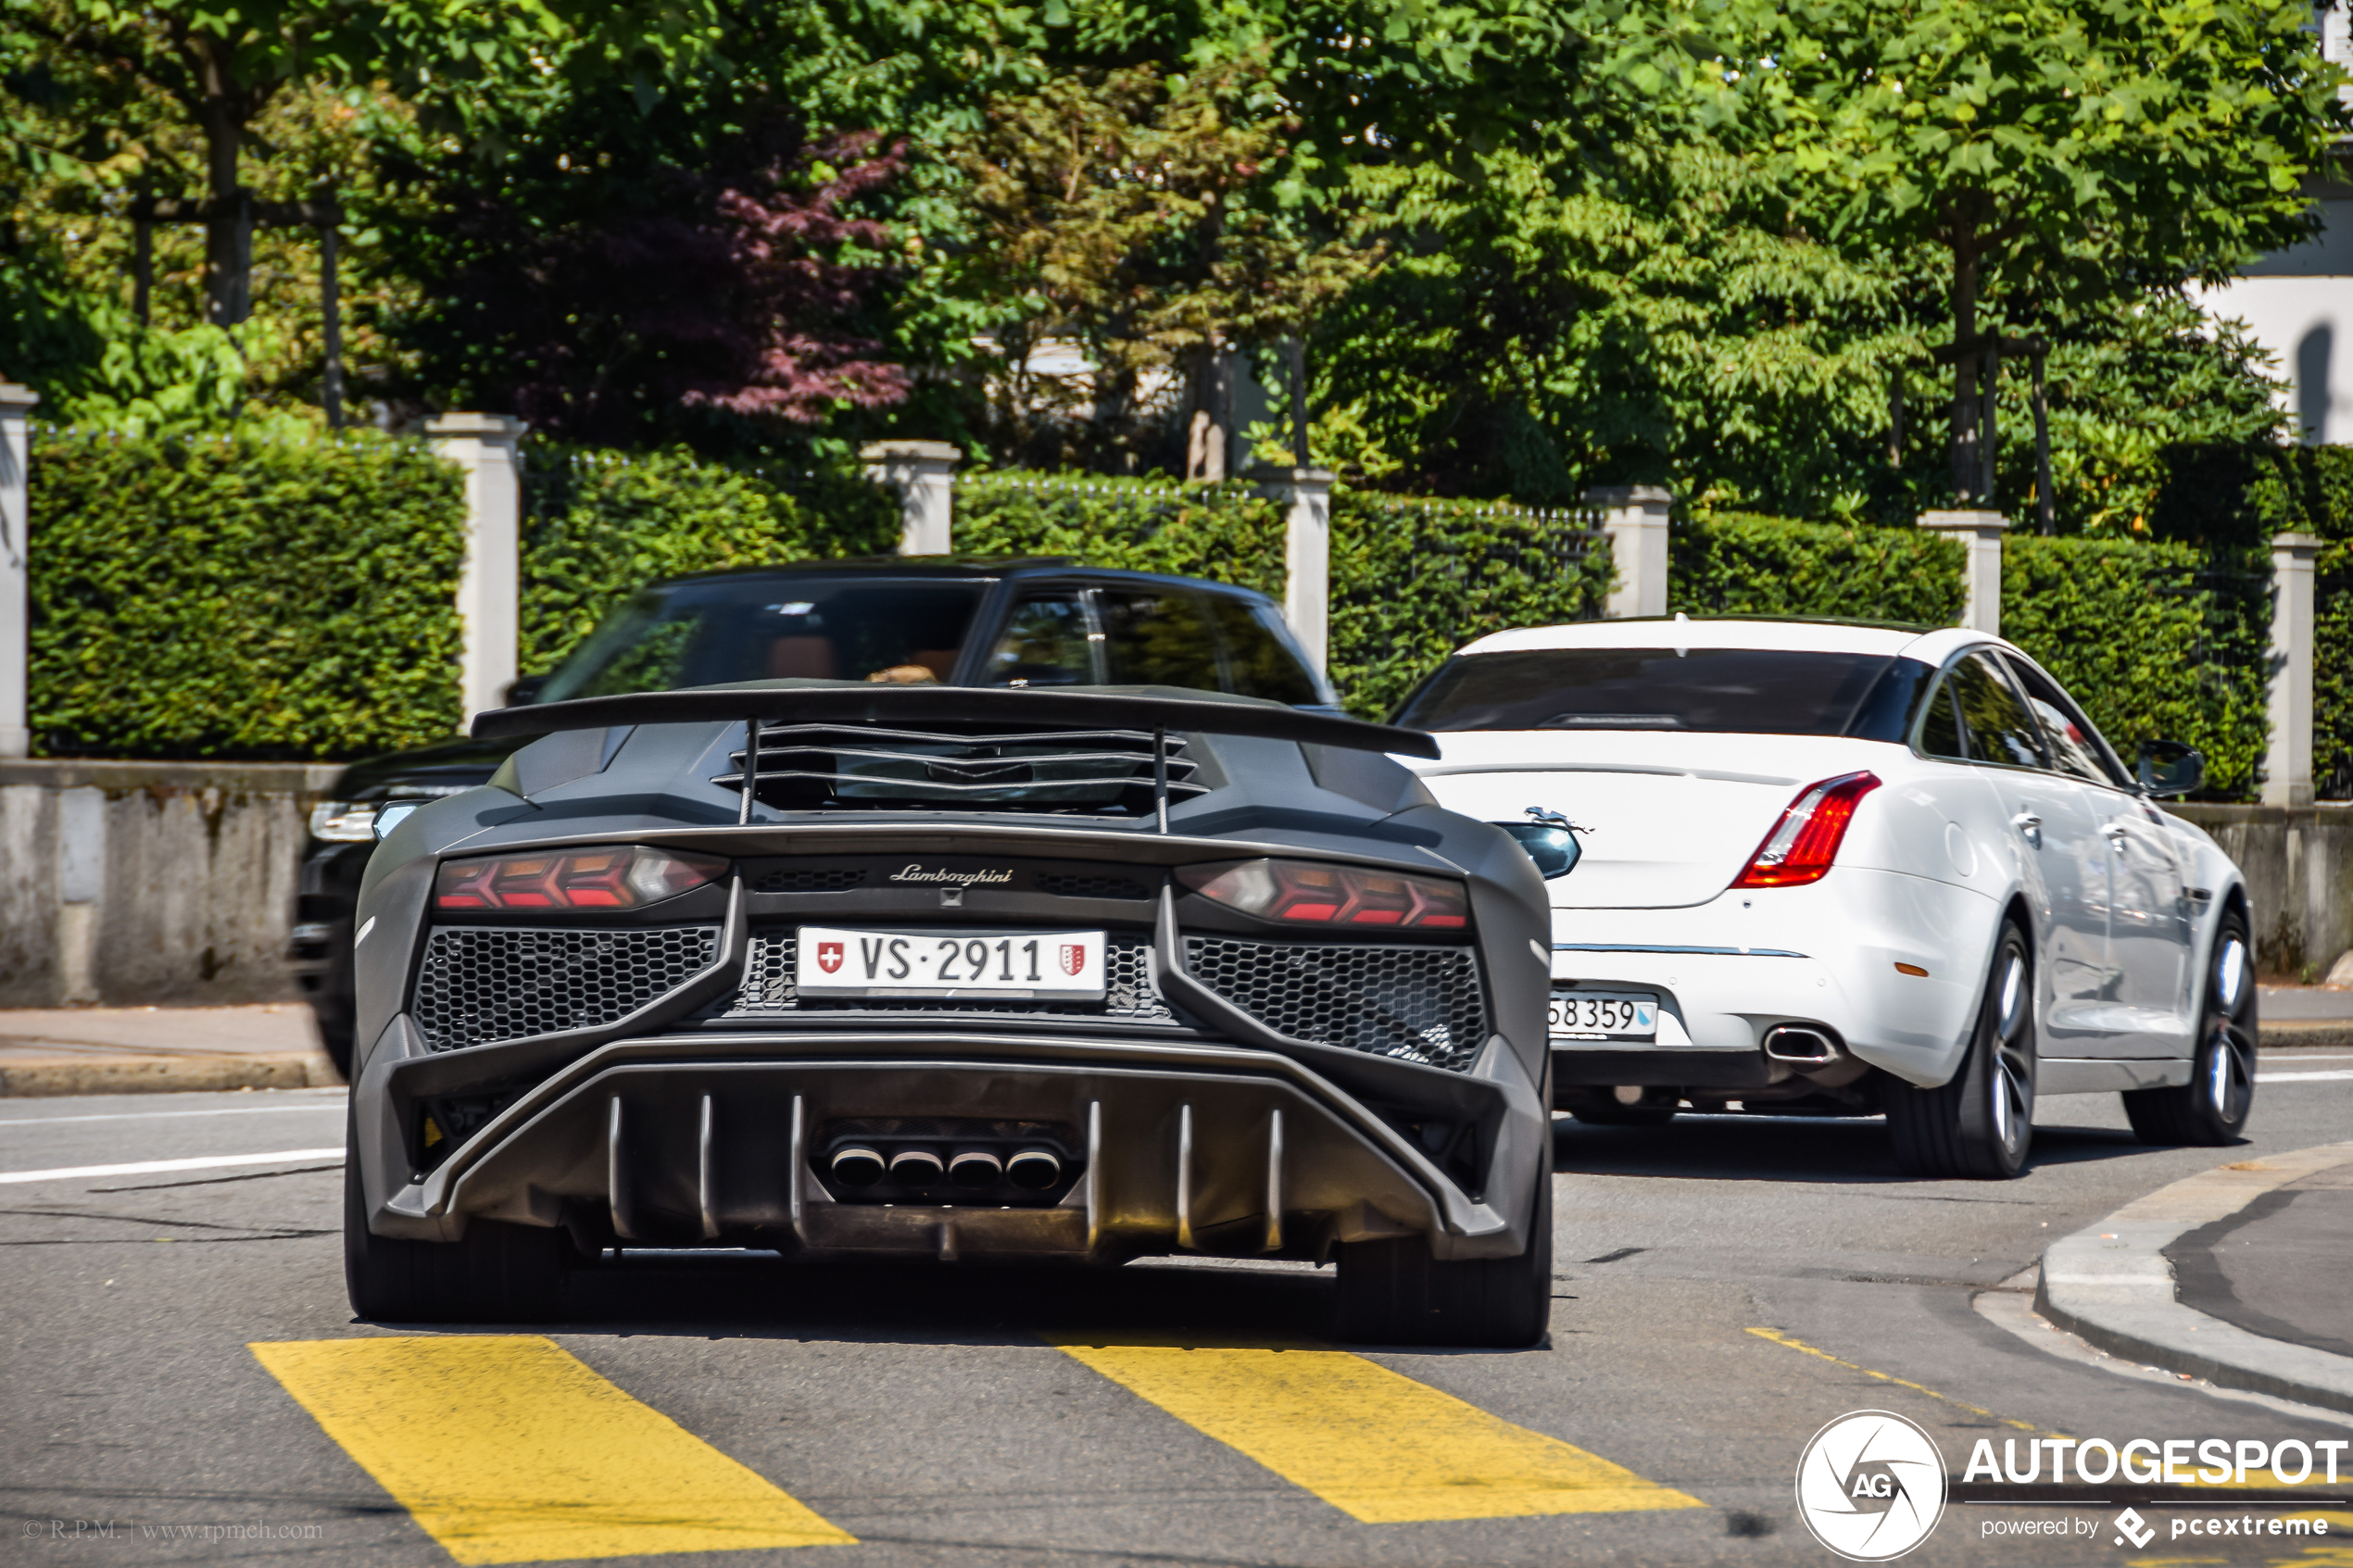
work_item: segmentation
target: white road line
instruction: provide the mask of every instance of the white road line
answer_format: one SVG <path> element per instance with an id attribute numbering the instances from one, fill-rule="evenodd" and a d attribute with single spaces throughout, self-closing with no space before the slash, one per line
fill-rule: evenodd
<path id="1" fill-rule="evenodd" d="M 235 1115 L 260 1113 L 337 1111 L 344 1110 L 346 1091 L 336 1089 L 334 1099 L 291 1105 L 259 1105 L 219 1109 L 125 1113 L 103 1113 L 42 1118 L 0 1119 L 0 1127 L 20 1125 L 34 1126 L 116 1120 Z"/>
<path id="2" fill-rule="evenodd" d="M 2353 1069 L 2304 1073 L 2259 1073 L 2256 1076 L 2256 1083 L 2278 1083 L 2353 1080 Z"/>
<path id="3" fill-rule="evenodd" d="M 30 1171 L 0 1173 L 0 1185 L 44 1181 L 151 1173 L 330 1159 L 340 1160 L 346 1152 L 342 1145 L 337 1147 L 227 1156 L 213 1156 Z"/>

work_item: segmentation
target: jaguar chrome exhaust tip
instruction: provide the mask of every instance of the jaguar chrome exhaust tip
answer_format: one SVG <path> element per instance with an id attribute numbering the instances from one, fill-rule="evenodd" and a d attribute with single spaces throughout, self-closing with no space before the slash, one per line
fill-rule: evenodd
<path id="1" fill-rule="evenodd" d="M 894 1154 L 889 1160 L 889 1174 L 895 1181 L 910 1186 L 926 1186 L 938 1180 L 944 1173 L 944 1165 L 936 1152 L 922 1148 L 905 1148 Z"/>
<path id="2" fill-rule="evenodd" d="M 886 1163 L 880 1152 L 863 1147 L 853 1146 L 838 1149 L 832 1157 L 829 1166 L 832 1176 L 846 1186 L 860 1187 L 871 1185 L 882 1178 L 886 1171 Z"/>
<path id="3" fill-rule="evenodd" d="M 950 1179 L 956 1186 L 969 1190 L 982 1190 L 997 1185 L 1004 1174 L 1004 1163 L 995 1153 L 984 1150 L 967 1149 L 956 1152 L 950 1160 L 948 1169 Z"/>
<path id="4" fill-rule="evenodd" d="M 1826 1029 L 1812 1026 L 1783 1024 L 1768 1031 L 1763 1047 L 1764 1054 L 1771 1060 L 1800 1067 L 1823 1067 L 1841 1060 L 1844 1053 L 1835 1037 Z"/>
<path id="5" fill-rule="evenodd" d="M 1006 1177 L 1015 1186 L 1029 1191 L 1042 1191 L 1052 1187 L 1062 1175 L 1061 1159 L 1047 1149 L 1027 1148 L 1015 1152 L 1006 1163 Z"/>

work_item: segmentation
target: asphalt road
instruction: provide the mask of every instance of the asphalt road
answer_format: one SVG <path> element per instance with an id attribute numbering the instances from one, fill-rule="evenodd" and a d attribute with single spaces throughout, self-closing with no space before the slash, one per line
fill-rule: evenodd
<path id="1" fill-rule="evenodd" d="M 2163 1184 L 2229 1160 L 2344 1139 L 2353 1128 L 2353 1056 L 2271 1060 L 2308 1076 L 2261 1090 L 2249 1142 L 2232 1151 L 2144 1149 L 2107 1096 L 2046 1099 L 2030 1173 L 2009 1185 L 1899 1180 L 1879 1123 L 1713 1117 L 1647 1131 L 1558 1125 L 1557 1297 L 1551 1343 L 1529 1352 L 1315 1354 L 1328 1331 L 1328 1275 L 1300 1268 L 1138 1265 L 1114 1273 L 843 1272 L 732 1257 L 606 1267 L 579 1286 L 580 1320 L 541 1336 L 428 1332 L 353 1322 L 342 1293 L 336 1160 L 342 1098 L 330 1090 L 0 1102 L 0 1416 L 5 1562 L 280 1562 L 405 1565 L 753 1542 L 731 1550 L 663 1550 L 663 1562 L 1022 1565 L 1831 1563 L 1796 1517 L 1792 1478 L 1806 1438 L 1846 1411 L 1888 1409 L 1924 1426 L 1956 1474 L 1979 1436 L 2353 1438 L 2353 1419 L 2324 1419 L 2090 1360 L 2000 1287 L 2060 1236 Z M 1906 1563 L 2353 1562 L 2353 1512 L 2327 1542 L 2168 1541 L 2120 1550 L 2108 1532 L 2065 1540 L 1988 1537 L 1987 1522 L 2037 1512 L 1957 1506 Z M 1606 1511 L 1512 1516 L 1510 1477 L 1399 1505 L 1395 1476 L 1457 1448 L 1515 1464 L 1585 1467 Z M 648 1531 L 630 1497 L 709 1486 L 701 1527 Z M 257 1163 L 6 1181 L 20 1173 L 259 1156 Z M 405 1490 L 438 1477 L 447 1506 L 413 1512 L 377 1476 Z"/>

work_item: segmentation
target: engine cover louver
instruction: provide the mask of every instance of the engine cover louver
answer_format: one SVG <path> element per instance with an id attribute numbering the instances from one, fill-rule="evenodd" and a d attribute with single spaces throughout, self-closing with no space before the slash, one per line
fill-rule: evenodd
<path id="1" fill-rule="evenodd" d="M 761 802 L 784 809 L 914 808 L 1148 816 L 1154 810 L 1154 734 L 1147 729 L 1009 729 L 978 724 L 951 730 L 812 723 L 762 723 L 759 730 L 756 791 Z M 1169 735 L 1164 748 L 1167 794 L 1171 804 L 1207 793 L 1180 737 Z M 739 747 L 730 755 L 734 770 L 712 782 L 739 790 L 744 787 L 746 751 Z"/>

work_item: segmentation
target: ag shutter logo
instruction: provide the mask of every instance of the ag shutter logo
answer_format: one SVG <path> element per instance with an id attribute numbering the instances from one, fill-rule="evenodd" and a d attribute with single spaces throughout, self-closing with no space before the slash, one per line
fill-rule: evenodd
<path id="1" fill-rule="evenodd" d="M 1817 1432 L 1802 1454 L 1795 1481 L 1799 1513 L 1815 1537 L 1831 1552 L 1854 1562 L 1878 1562 L 1902 1556 L 1928 1537 L 1941 1517 L 1946 1496 L 1945 1472 L 1940 1452 L 1923 1429 L 1898 1414 L 1867 1410 L 1842 1417 Z"/>

